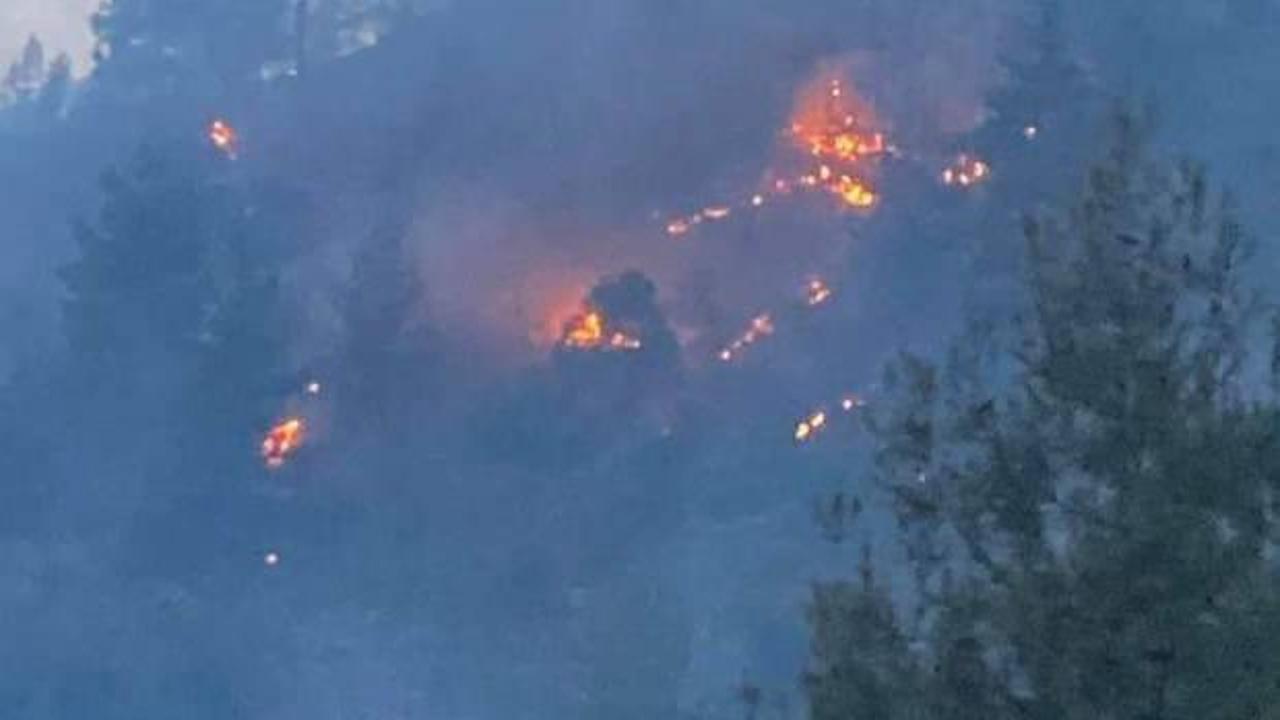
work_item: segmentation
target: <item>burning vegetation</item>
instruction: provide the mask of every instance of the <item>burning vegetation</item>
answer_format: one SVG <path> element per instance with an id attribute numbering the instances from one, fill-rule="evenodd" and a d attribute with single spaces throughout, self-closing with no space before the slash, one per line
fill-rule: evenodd
<path id="1" fill-rule="evenodd" d="M 806 442 L 812 439 L 820 431 L 826 427 L 827 423 L 827 416 L 825 410 L 817 410 L 798 423 L 795 428 L 793 436 L 797 442 Z"/>
<path id="2" fill-rule="evenodd" d="M 301 447 L 306 437 L 306 424 L 304 419 L 300 417 L 292 417 L 282 421 L 270 429 L 265 436 L 261 444 L 261 455 L 267 467 L 274 469 L 283 466 L 289 457 Z"/>
<path id="3" fill-rule="evenodd" d="M 208 127 L 207 136 L 211 144 L 217 149 L 229 157 L 236 157 L 239 143 L 239 136 L 234 127 L 224 120 L 215 118 Z"/>
<path id="4" fill-rule="evenodd" d="M 816 306 L 824 303 L 831 298 L 833 292 L 829 286 L 820 278 L 815 277 L 809 280 L 806 286 L 806 303 L 810 306 Z"/>
<path id="5" fill-rule="evenodd" d="M 561 343 L 564 347 L 582 350 L 595 350 L 593 349 L 631 351 L 640 349 L 643 345 L 638 337 L 611 326 L 601 310 L 588 309 L 571 319 L 564 329 Z"/>
<path id="6" fill-rule="evenodd" d="M 773 334 L 775 329 L 772 319 L 768 312 L 757 316 L 752 319 L 748 328 L 728 345 L 721 350 L 719 354 L 720 361 L 728 362 L 733 361 L 747 348 L 763 338 Z"/>
<path id="7" fill-rule="evenodd" d="M 738 358 L 752 345 L 776 332 L 777 326 L 773 315 L 769 313 L 761 313 L 753 318 L 745 330 L 719 351 L 718 356 L 722 362 L 731 362 Z M 805 283 L 803 295 L 806 307 L 812 308 L 825 303 L 833 296 L 833 290 L 822 278 L 814 276 Z"/>
<path id="8" fill-rule="evenodd" d="M 826 408 L 818 408 L 796 423 L 793 432 L 793 437 L 796 442 L 803 443 L 813 440 L 818 434 L 829 426 L 831 419 Z M 843 396 L 839 402 L 839 408 L 846 414 L 850 414 L 864 407 L 866 403 L 862 397 L 856 394 L 851 393 Z"/>
<path id="9" fill-rule="evenodd" d="M 944 185 L 966 188 L 985 182 L 990 177 L 990 168 L 984 161 L 973 155 L 965 153 L 958 155 L 951 165 L 944 169 L 941 176 Z"/>
<path id="10" fill-rule="evenodd" d="M 821 81 L 802 93 L 786 134 L 803 160 L 789 163 L 799 168 L 788 171 L 771 170 L 765 175 L 773 178 L 766 188 L 734 206 L 716 205 L 668 221 L 665 232 L 672 236 L 685 235 L 698 225 L 730 218 L 737 209 L 755 209 L 798 191 L 815 190 L 835 197 L 844 209 L 869 210 L 879 202 L 879 195 L 870 178 L 872 167 L 880 158 L 895 151 L 882 132 L 872 129 L 876 124 L 870 110 L 839 77 Z"/>

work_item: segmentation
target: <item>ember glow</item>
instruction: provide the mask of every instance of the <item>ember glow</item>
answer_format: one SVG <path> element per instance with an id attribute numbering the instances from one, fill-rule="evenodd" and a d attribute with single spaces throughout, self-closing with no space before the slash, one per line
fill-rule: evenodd
<path id="1" fill-rule="evenodd" d="M 267 466 L 274 469 L 282 466 L 286 461 L 304 442 L 306 434 L 306 423 L 301 417 L 292 417 L 281 422 L 270 429 L 264 438 L 261 445 L 261 454 Z"/>
<path id="2" fill-rule="evenodd" d="M 753 318 L 748 328 L 732 342 L 721 350 L 719 354 L 720 361 L 731 362 L 740 355 L 748 347 L 764 337 L 771 335 L 776 331 L 770 315 L 766 313 Z"/>
<path id="3" fill-rule="evenodd" d="M 813 278 L 806 284 L 806 301 L 809 306 L 815 306 L 826 302 L 833 294 L 829 286 L 820 278 Z"/>
<path id="4" fill-rule="evenodd" d="M 562 338 L 562 346 L 583 350 L 597 349 L 614 350 L 637 350 L 643 346 L 639 338 L 611 327 L 601 311 L 590 309 L 574 317 L 565 328 Z"/>
<path id="5" fill-rule="evenodd" d="M 786 134 L 793 148 L 799 151 L 798 162 L 794 159 L 787 162 L 792 169 L 785 172 L 770 171 L 767 175 L 774 177 L 767 187 L 735 205 L 710 206 L 690 214 L 669 219 L 666 226 L 667 235 L 684 236 L 701 223 L 724 220 L 735 214 L 735 209 L 758 209 L 775 199 L 787 196 L 798 190 L 813 190 L 833 195 L 844 209 L 865 210 L 873 208 L 879 200 L 879 195 L 870 179 L 871 169 L 882 157 L 895 152 L 882 132 L 871 129 L 875 124 L 871 111 L 840 78 L 830 78 L 812 86 L 801 94 Z"/>
<path id="6" fill-rule="evenodd" d="M 826 427 L 827 421 L 826 411 L 822 410 L 817 410 L 804 419 L 797 423 L 794 432 L 794 439 L 798 442 L 805 442 L 810 440 L 821 430 Z"/>
<path id="7" fill-rule="evenodd" d="M 941 176 L 944 185 L 966 188 L 979 184 L 987 180 L 990 175 L 990 168 L 984 161 L 970 154 L 960 154 L 951 165 L 944 169 Z"/>
<path id="8" fill-rule="evenodd" d="M 865 406 L 865 402 L 859 395 L 851 394 L 844 397 L 841 401 L 841 408 L 846 412 L 851 412 L 864 406 Z"/>
<path id="9" fill-rule="evenodd" d="M 208 137 L 210 142 L 219 150 L 230 157 L 235 157 L 238 144 L 238 134 L 234 127 L 222 119 L 215 119 L 208 128 Z"/>
<path id="10" fill-rule="evenodd" d="M 798 177 L 800 186 L 824 190 L 840 199 L 845 206 L 856 209 L 868 209 L 875 205 L 879 197 L 869 179 L 870 166 L 877 160 L 892 151 L 882 132 L 871 129 L 875 124 L 870 110 L 840 78 L 831 78 L 822 85 L 812 87 L 802 94 L 789 131 L 793 145 L 807 154 L 814 164 Z"/>

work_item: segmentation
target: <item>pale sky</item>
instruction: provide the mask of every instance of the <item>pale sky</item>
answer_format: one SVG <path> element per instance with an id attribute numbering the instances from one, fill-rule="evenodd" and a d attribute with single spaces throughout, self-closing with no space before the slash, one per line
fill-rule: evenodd
<path id="1" fill-rule="evenodd" d="M 89 70 L 92 39 L 88 19 L 101 0 L 0 0 L 0 74 L 16 57 L 31 34 L 37 35 L 45 46 L 47 56 L 51 58 L 59 52 L 66 51 L 72 58 L 76 75 L 82 75 Z"/>

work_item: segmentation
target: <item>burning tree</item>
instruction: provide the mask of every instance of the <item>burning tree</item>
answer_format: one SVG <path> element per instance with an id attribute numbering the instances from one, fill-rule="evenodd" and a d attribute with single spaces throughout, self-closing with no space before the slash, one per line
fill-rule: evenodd
<path id="1" fill-rule="evenodd" d="M 566 325 L 561 341 L 561 350 L 570 352 L 595 351 L 631 351 L 664 364 L 678 355 L 678 345 L 657 303 L 656 286 L 639 272 L 630 271 L 603 280 L 593 288 L 584 303 L 584 309 Z"/>
<path id="2" fill-rule="evenodd" d="M 1270 669 L 1280 666 L 1280 578 L 1270 557 L 1280 532 L 1274 505 L 1280 468 L 1279 354 L 1259 353 L 1259 306 L 1240 283 L 1246 257 L 1243 232 L 1225 205 L 1214 201 L 1199 170 L 1150 160 L 1135 120 L 1125 117 L 1107 160 L 1093 169 L 1087 191 L 1066 220 L 1029 223 L 1029 300 L 1021 320 L 959 341 L 942 367 L 908 356 L 886 376 L 889 403 L 870 423 L 878 442 L 875 476 L 901 523 L 918 613 L 901 613 L 867 571 L 862 582 L 820 584 L 812 602 L 813 661 L 809 684 L 814 717 L 1081 718 L 1268 717 L 1280 710 L 1280 694 Z M 1258 379 L 1271 366 L 1272 391 Z"/>
<path id="3" fill-rule="evenodd" d="M 879 194 L 872 181 L 875 166 L 881 157 L 894 151 L 877 125 L 874 113 L 841 76 L 825 73 L 800 92 L 786 136 L 797 156 L 788 160 L 783 168 L 768 171 L 766 188 L 741 200 L 736 206 L 712 205 L 687 215 L 673 218 L 667 222 L 666 233 L 672 236 L 683 236 L 702 224 L 724 220 L 734 215 L 736 210 L 755 210 L 797 192 L 818 191 L 834 197 L 845 210 L 866 211 L 878 204 Z"/>

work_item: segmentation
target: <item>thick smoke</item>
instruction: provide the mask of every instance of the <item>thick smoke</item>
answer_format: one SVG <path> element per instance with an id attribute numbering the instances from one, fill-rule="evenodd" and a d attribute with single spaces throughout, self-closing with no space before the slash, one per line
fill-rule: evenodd
<path id="1" fill-rule="evenodd" d="M 303 38 L 291 3 L 238 0 L 150 19 L 141 0 L 119 0 L 114 47 L 81 82 L 47 86 L 0 110 L 0 372 L 0 454 L 13 478 L 0 491 L 0 610 L 7 668 L 0 695 L 14 717 L 348 717 L 567 718 L 738 717 L 737 686 L 760 682 L 781 716 L 799 713 L 807 581 L 851 569 L 849 554 L 821 542 L 812 499 L 836 489 L 862 493 L 861 396 L 875 404 L 877 368 L 902 348 L 934 351 L 971 301 L 1000 306 L 1016 269 L 1018 213 L 1071 192 L 1093 147 L 1093 107 L 1052 85 L 1070 133 L 1047 127 L 1032 141 L 1017 113 L 1041 43 L 1038 2 L 598 0 L 309 3 Z M 1266 2 L 1130 2 L 1064 6 L 1063 57 L 1082 64 L 1078 91 L 1091 99 L 1150 94 L 1165 107 L 1165 142 L 1206 157 L 1227 176 L 1246 179 L 1240 201 L 1258 228 L 1280 169 L 1273 128 L 1274 5 Z M 837 75 L 895 149 L 867 166 L 879 204 L 854 211 L 827 192 L 770 189 L 815 162 L 788 132 L 798 104 Z M 260 442 L 271 425 L 294 415 L 308 419 L 304 443 L 274 471 L 261 466 Z M 938 174 L 960 152 L 991 153 L 991 181 L 965 190 L 944 186 Z M 134 159 L 161 156 L 180 170 L 164 195 L 151 192 Z M 215 118 L 237 129 L 235 158 L 205 138 Z M 281 19 L 237 29 L 238 6 Z M 144 341 L 87 342 L 119 324 Z M 671 218 L 702 218 L 687 234 L 668 234 Z M 875 517 L 862 531 L 874 539 L 887 531 Z M 581 343 L 568 334 L 594 312 Z"/>

